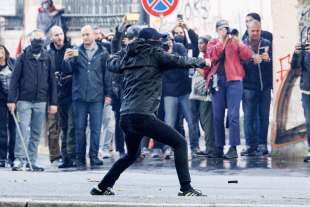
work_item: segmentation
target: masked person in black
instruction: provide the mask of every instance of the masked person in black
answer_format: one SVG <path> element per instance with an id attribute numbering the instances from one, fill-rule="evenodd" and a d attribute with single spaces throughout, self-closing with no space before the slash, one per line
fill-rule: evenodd
<path id="1" fill-rule="evenodd" d="M 124 76 L 120 123 L 125 135 L 125 139 L 127 147 L 127 154 L 116 162 L 98 185 L 91 190 L 91 195 L 114 195 L 112 188 L 121 173 L 133 163 L 139 155 L 140 143 L 143 136 L 152 137 L 157 141 L 161 142 L 170 146 L 174 149 L 176 169 L 181 187 L 179 196 L 202 196 L 202 193 L 191 186 L 191 180 L 188 167 L 187 144 L 183 136 L 173 129 L 159 120 L 155 115 L 159 105 L 162 91 L 162 80 L 163 72 L 169 69 L 176 68 L 200 68 L 206 66 L 208 61 L 198 58 L 191 58 L 172 55 L 166 52 L 162 49 L 160 39 L 164 36 L 152 28 L 143 28 L 139 34 L 139 38 L 131 43 L 124 49 L 115 54 L 108 60 L 107 65 L 109 70 L 114 73 L 122 73 Z"/>
<path id="2" fill-rule="evenodd" d="M 119 153 L 119 157 L 125 156 L 125 149 L 124 145 L 125 145 L 124 133 L 120 125 L 120 119 L 121 99 L 123 79 L 123 74 L 112 73 L 112 106 L 115 116 L 115 150 Z M 138 25 L 134 25 L 128 26 L 126 19 L 121 25 L 116 28 L 115 34 L 112 40 L 112 54 L 116 53 L 127 46 L 129 41 L 131 42 L 138 38 L 138 35 L 142 28 L 142 26 Z"/>
<path id="3" fill-rule="evenodd" d="M 39 30 L 34 30 L 31 35 L 31 45 L 25 49 L 21 56 L 17 60 L 12 76 L 9 89 L 8 100 L 8 107 L 12 114 L 16 108 L 19 118 L 19 126 L 21 130 L 22 137 L 17 136 L 15 146 L 15 158 L 12 169 L 14 171 L 19 171 L 24 169 L 23 165 L 26 164 L 26 168 L 31 168 L 30 163 L 25 163 L 26 157 L 21 139 L 23 139 L 28 149 L 29 158 L 34 171 L 43 171 L 44 169 L 36 165 L 38 145 L 40 141 L 41 133 L 46 113 L 46 106 L 49 105 L 48 110 L 49 114 L 55 114 L 57 111 L 57 88 L 54 74 L 55 68 L 54 62 L 50 55 L 43 47 L 44 41 L 44 33 Z"/>

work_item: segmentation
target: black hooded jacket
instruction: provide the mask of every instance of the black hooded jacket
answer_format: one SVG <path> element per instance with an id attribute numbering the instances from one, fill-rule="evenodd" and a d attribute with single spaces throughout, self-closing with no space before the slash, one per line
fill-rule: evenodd
<path id="1" fill-rule="evenodd" d="M 305 91 L 310 91 L 310 53 L 306 52 L 307 51 L 302 51 L 301 54 L 294 53 L 292 59 L 291 64 L 291 68 L 294 70 L 301 69 L 300 88 Z"/>
<path id="2" fill-rule="evenodd" d="M 111 56 L 108 61 L 108 69 L 114 73 L 120 73 L 124 74 L 122 99 L 121 112 L 122 115 L 127 114 L 136 114 L 134 113 L 153 115 L 158 109 L 161 97 L 162 89 L 162 80 L 163 72 L 169 69 L 180 68 L 200 68 L 205 66 L 205 62 L 204 59 L 198 58 L 191 58 L 172 55 L 164 51 L 160 46 L 160 44 L 154 42 L 146 41 L 138 39 L 129 45 L 124 49 Z"/>
<path id="3" fill-rule="evenodd" d="M 57 80 L 57 84 L 58 100 L 59 104 L 66 103 L 70 103 L 72 100 L 72 75 L 70 74 L 66 74 L 65 71 L 63 61 L 65 51 L 69 48 L 73 48 L 69 41 L 65 41 L 64 47 L 60 49 L 56 49 L 53 43 L 51 43 L 48 50 L 50 54 L 54 59 L 55 67 L 55 72 L 58 72 Z"/>

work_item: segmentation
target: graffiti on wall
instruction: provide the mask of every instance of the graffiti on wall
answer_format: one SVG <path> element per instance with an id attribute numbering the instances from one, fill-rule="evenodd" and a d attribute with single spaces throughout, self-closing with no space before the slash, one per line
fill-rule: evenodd
<path id="1" fill-rule="evenodd" d="M 210 0 L 184 0 L 179 2 L 180 5 L 178 6 L 177 13 L 181 14 L 185 14 L 184 15 L 185 20 L 189 21 L 193 21 L 195 18 L 199 18 L 205 20 L 209 17 L 210 5 Z"/>
<path id="2" fill-rule="evenodd" d="M 293 89 L 300 84 L 296 82 L 300 76 L 300 70 L 290 70 L 290 65 L 291 55 L 289 54 L 279 59 L 280 63 L 280 69 L 277 71 L 276 82 L 278 86 L 277 91 L 274 109 L 274 120 L 272 128 L 272 146 L 276 148 L 306 140 L 306 129 L 305 122 L 296 124 L 292 126 L 288 127 L 289 117 L 289 107 L 292 100 L 296 99 L 297 94 L 294 94 Z M 307 40 L 307 31 L 310 26 L 310 6 L 302 5 L 300 12 L 299 28 L 300 34 L 299 41 L 303 43 Z M 304 113 L 300 112 L 295 114 L 296 118 L 300 118 Z M 300 103 L 300 98 L 296 100 Z M 301 109 L 301 106 L 297 107 Z M 297 92 L 300 94 L 300 91 Z"/>
<path id="3" fill-rule="evenodd" d="M 276 82 L 277 84 L 281 84 L 284 80 L 284 79 L 287 75 L 287 74 L 290 69 L 291 54 L 288 54 L 284 56 L 279 58 L 280 68 L 276 73 Z"/>
<path id="4" fill-rule="evenodd" d="M 272 131 L 272 147 L 277 148 L 289 145 L 290 144 L 299 142 L 304 141 L 306 136 L 306 132 L 305 123 L 299 124 L 292 127 L 288 127 L 289 117 L 289 109 L 291 101 L 294 95 L 293 90 L 295 86 L 300 74 L 299 74 L 298 70 L 286 70 L 285 68 L 281 68 L 277 73 L 278 87 L 276 97 L 275 99 L 274 112 Z M 298 114 L 299 117 L 302 114 Z"/>

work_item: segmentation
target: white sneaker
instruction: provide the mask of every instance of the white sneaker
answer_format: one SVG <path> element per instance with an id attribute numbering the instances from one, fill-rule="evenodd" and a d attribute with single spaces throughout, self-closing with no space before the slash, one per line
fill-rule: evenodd
<path id="1" fill-rule="evenodd" d="M 174 154 L 171 148 L 170 147 L 166 149 L 164 153 L 164 158 L 168 160 L 171 159 L 173 159 L 173 156 Z"/>
<path id="2" fill-rule="evenodd" d="M 62 164 L 62 159 L 60 158 L 58 159 L 57 159 L 51 162 L 51 167 L 54 168 L 58 168 L 58 166 Z"/>
<path id="3" fill-rule="evenodd" d="M 105 149 L 102 151 L 102 158 L 104 159 L 108 159 L 112 157 L 110 151 Z"/>
<path id="4" fill-rule="evenodd" d="M 304 158 L 304 162 L 310 162 L 310 149 L 308 153 Z"/>
<path id="5" fill-rule="evenodd" d="M 24 171 L 25 169 L 25 163 L 24 163 L 19 159 L 18 158 L 14 160 L 13 164 L 12 171 Z"/>

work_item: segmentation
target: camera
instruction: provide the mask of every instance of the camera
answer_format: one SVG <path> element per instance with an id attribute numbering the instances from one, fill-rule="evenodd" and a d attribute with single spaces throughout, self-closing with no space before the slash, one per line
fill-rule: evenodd
<path id="1" fill-rule="evenodd" d="M 166 51 L 170 50 L 169 49 L 169 44 L 168 43 L 169 39 L 169 35 L 168 34 L 166 35 L 165 36 L 161 38 L 161 47 Z"/>
<path id="2" fill-rule="evenodd" d="M 302 44 L 301 45 L 301 50 L 304 51 L 307 49 L 305 48 L 310 46 L 310 44 L 308 43 L 304 43 Z"/>
<path id="3" fill-rule="evenodd" d="M 237 36 L 238 38 L 239 34 L 239 31 L 238 30 L 234 28 L 234 29 L 231 30 L 229 34 L 233 36 Z"/>
<path id="4" fill-rule="evenodd" d="M 178 20 L 181 21 L 183 20 L 183 15 L 182 14 L 178 14 L 177 17 Z"/>
<path id="5" fill-rule="evenodd" d="M 239 36 L 239 31 L 236 29 L 235 28 L 231 29 L 229 27 L 225 27 L 226 31 L 227 29 L 227 34 L 234 36 Z"/>

